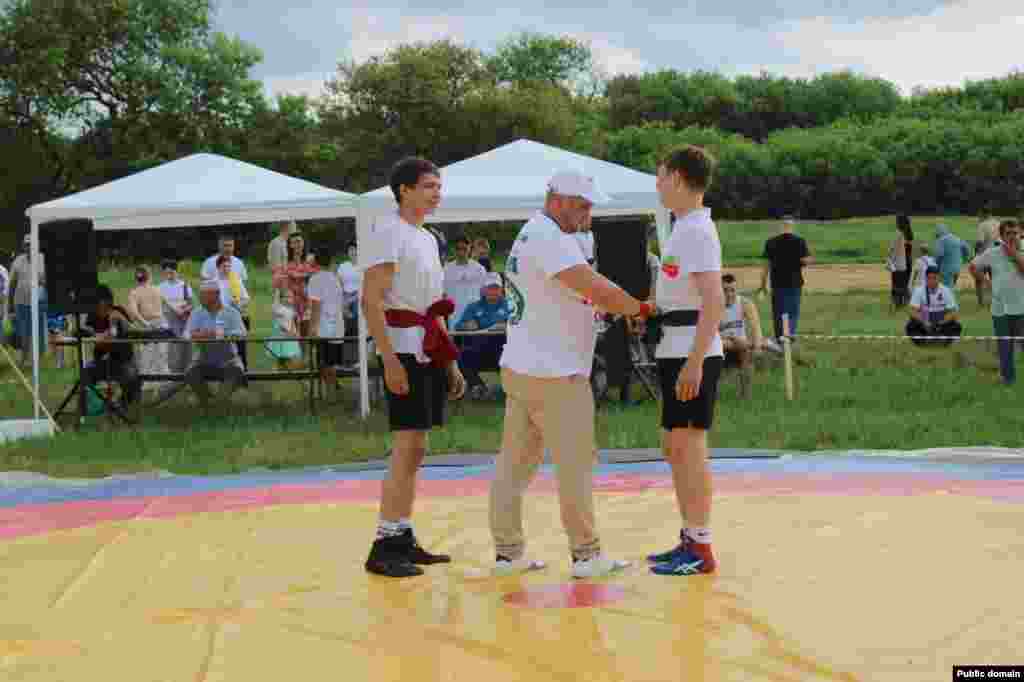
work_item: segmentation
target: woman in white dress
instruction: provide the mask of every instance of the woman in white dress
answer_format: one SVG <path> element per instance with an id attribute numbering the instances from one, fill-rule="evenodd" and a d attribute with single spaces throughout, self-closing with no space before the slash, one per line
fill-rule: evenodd
<path id="1" fill-rule="evenodd" d="M 149 268 L 140 265 L 136 270 L 135 277 L 137 286 L 130 291 L 126 307 L 132 322 L 143 329 L 153 331 L 162 329 L 164 325 L 162 292 L 152 283 Z M 136 357 L 139 374 L 163 375 L 168 373 L 167 354 L 167 343 L 143 343 L 139 345 Z M 159 388 L 162 382 L 157 382 L 146 387 Z"/>

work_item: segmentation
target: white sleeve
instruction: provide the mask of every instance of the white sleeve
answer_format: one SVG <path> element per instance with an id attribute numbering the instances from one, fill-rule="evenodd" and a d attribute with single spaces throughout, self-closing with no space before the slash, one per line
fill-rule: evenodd
<path id="1" fill-rule="evenodd" d="M 397 265 L 399 258 L 399 249 L 400 241 L 396 222 L 386 217 L 380 217 L 372 224 L 368 236 L 360 246 L 360 261 L 363 268 L 368 269 L 377 265 L 388 263 L 393 263 Z"/>
<path id="2" fill-rule="evenodd" d="M 920 308 L 924 306 L 925 302 L 924 287 L 917 287 L 912 293 L 910 305 L 915 308 Z"/>
<path id="3" fill-rule="evenodd" d="M 246 266 L 242 260 L 236 258 L 235 261 L 239 268 L 239 276 L 243 283 L 248 279 Z"/>
<path id="4" fill-rule="evenodd" d="M 215 257 L 210 257 L 204 261 L 201 270 L 201 277 L 204 279 L 213 279 L 216 275 L 216 262 Z"/>
<path id="5" fill-rule="evenodd" d="M 559 232 L 553 238 L 533 241 L 532 254 L 536 259 L 539 269 L 548 277 L 554 277 L 561 272 L 570 268 L 580 265 L 587 265 L 579 242 L 570 234 Z"/>
<path id="6" fill-rule="evenodd" d="M 312 300 L 323 301 L 326 295 L 324 280 L 319 273 L 310 279 L 307 291 L 308 297 Z"/>
<path id="7" fill-rule="evenodd" d="M 717 232 L 714 227 L 707 229 L 699 229 L 682 233 L 680 239 L 675 242 L 673 252 L 678 260 L 682 271 L 690 273 L 710 272 L 721 271 L 721 247 Z"/>
<path id="8" fill-rule="evenodd" d="M 992 249 L 986 249 L 973 260 L 975 267 L 991 267 L 991 258 L 989 255 Z"/>

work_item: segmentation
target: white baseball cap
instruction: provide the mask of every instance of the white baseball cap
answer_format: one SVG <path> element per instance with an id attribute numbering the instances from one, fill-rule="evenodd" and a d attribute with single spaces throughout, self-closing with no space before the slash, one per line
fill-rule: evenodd
<path id="1" fill-rule="evenodd" d="M 594 177 L 586 175 L 579 171 L 573 170 L 563 170 L 554 174 L 548 181 L 548 191 L 566 196 L 584 198 L 592 204 L 601 204 L 609 202 L 611 198 L 602 191 Z"/>

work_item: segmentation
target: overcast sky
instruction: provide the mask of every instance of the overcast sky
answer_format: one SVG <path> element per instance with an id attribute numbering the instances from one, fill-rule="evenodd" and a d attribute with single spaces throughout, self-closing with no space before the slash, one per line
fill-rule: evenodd
<path id="1" fill-rule="evenodd" d="M 491 3 L 430 0 L 417 3 L 388 0 L 341 5 L 335 0 L 280 0 L 276 2 L 217 0 L 216 28 L 254 44 L 262 50 L 265 58 L 252 74 L 265 82 L 268 93 L 291 92 L 318 94 L 324 80 L 332 75 L 340 58 L 366 59 L 402 42 L 448 38 L 489 51 L 502 39 L 522 30 L 571 35 L 589 42 L 598 64 L 610 75 L 668 68 L 683 70 L 708 69 L 732 75 L 766 71 L 800 78 L 844 68 L 889 79 L 907 93 L 915 86 L 961 85 L 965 80 L 1001 76 L 1013 70 L 1024 70 L 1024 3 L 1017 0 L 969 0 L 961 3 L 932 0 L 764 0 L 635 0 L 597 9 L 587 6 L 598 3 L 568 2 L 558 9 L 548 8 L 543 0 L 517 0 L 518 8 L 493 9 Z"/>

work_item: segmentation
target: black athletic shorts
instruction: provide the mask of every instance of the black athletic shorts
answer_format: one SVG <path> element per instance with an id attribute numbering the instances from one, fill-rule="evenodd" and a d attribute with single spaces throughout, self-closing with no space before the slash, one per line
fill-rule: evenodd
<path id="1" fill-rule="evenodd" d="M 414 355 L 401 353 L 396 355 L 408 374 L 409 393 L 403 396 L 394 394 L 385 386 L 389 410 L 390 431 L 409 430 L 427 430 L 444 425 L 449 384 L 447 371 L 430 364 L 420 364 Z"/>
<path id="2" fill-rule="evenodd" d="M 342 351 L 344 347 L 342 343 L 337 343 L 325 341 L 320 341 L 318 350 L 319 354 L 319 360 L 321 367 L 325 367 L 338 366 L 343 364 L 343 355 Z"/>
<path id="3" fill-rule="evenodd" d="M 715 407 L 717 400 L 717 388 L 723 364 L 723 356 L 705 357 L 700 389 L 696 398 L 685 402 L 680 401 L 676 396 L 675 386 L 680 372 L 688 359 L 680 358 L 657 359 L 657 363 L 662 394 L 662 427 L 667 430 L 689 427 L 708 430 L 713 426 Z"/>

